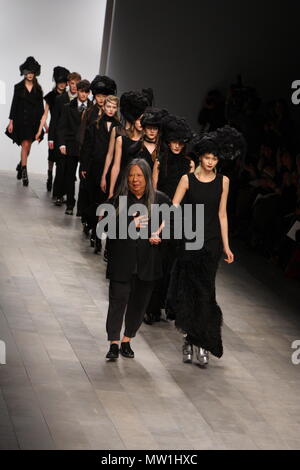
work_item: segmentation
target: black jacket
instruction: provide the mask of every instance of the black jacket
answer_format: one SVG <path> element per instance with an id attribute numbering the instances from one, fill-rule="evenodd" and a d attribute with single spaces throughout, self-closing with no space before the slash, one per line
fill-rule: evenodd
<path id="1" fill-rule="evenodd" d="M 151 245 L 148 239 L 141 239 L 133 240 L 129 237 L 126 239 L 109 239 L 108 259 L 107 272 L 106 274 L 107 278 L 114 281 L 125 282 L 129 281 L 135 271 L 140 279 L 146 281 L 153 281 L 162 277 L 163 273 L 162 269 L 161 250 L 160 245 Z M 155 204 L 161 204 L 165 203 L 171 205 L 170 199 L 163 193 L 155 191 Z M 128 200 L 128 207 L 136 203 L 144 203 L 144 198 L 137 199 L 133 194 L 129 193 Z M 127 226 L 133 221 L 132 217 L 127 217 Z M 150 220 L 149 222 L 149 238 L 150 236 Z M 118 228 L 117 235 L 118 237 Z"/>
<path id="2" fill-rule="evenodd" d="M 62 94 L 56 97 L 53 108 L 51 112 L 51 118 L 49 126 L 48 135 L 48 139 L 49 141 L 53 141 L 56 146 L 57 136 L 57 127 L 61 116 L 62 110 L 64 105 L 70 102 L 70 99 L 68 94 L 65 90 Z"/>
<path id="3" fill-rule="evenodd" d="M 14 86 L 14 93 L 9 116 L 9 119 L 13 120 L 13 134 L 7 134 L 11 139 L 19 145 L 21 144 L 22 140 L 27 139 L 35 140 L 34 139 L 39 127 L 41 118 L 44 112 L 43 97 L 42 89 L 34 89 L 29 93 L 25 85 L 25 80 L 23 80 Z"/>
<path id="4" fill-rule="evenodd" d="M 109 132 L 107 126 L 108 119 L 106 115 L 103 115 L 99 121 L 100 122 L 95 121 L 88 127 L 86 129 L 83 145 L 81 151 L 81 170 L 88 171 L 91 161 L 98 161 L 99 172 L 103 172 L 106 157 L 109 145 L 110 138 L 112 130 L 119 122 L 115 118 L 111 118 L 111 124 Z"/>
<path id="5" fill-rule="evenodd" d="M 80 152 L 80 138 L 79 134 L 82 115 L 78 109 L 78 102 L 77 97 L 68 103 L 64 105 L 62 111 L 61 116 L 58 123 L 57 130 L 57 143 L 58 147 L 62 146 L 66 146 L 67 155 L 78 156 L 79 158 Z M 89 108 L 92 104 L 88 99 L 87 105 Z"/>

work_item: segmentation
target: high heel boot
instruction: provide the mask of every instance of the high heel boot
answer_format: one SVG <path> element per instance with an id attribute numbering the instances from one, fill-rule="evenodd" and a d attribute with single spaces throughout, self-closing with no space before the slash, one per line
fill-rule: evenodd
<path id="1" fill-rule="evenodd" d="M 23 186 L 28 186 L 29 182 L 27 171 L 27 167 L 26 166 L 22 166 L 22 178 Z"/>
<path id="2" fill-rule="evenodd" d="M 21 163 L 20 161 L 16 168 L 17 174 L 17 179 L 20 180 L 22 179 L 22 168 Z"/>

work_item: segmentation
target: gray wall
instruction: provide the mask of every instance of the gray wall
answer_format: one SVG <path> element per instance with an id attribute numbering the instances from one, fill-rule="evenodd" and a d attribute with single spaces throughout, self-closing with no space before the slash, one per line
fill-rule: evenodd
<path id="1" fill-rule="evenodd" d="M 208 90 L 215 87 L 225 88 L 241 73 L 245 83 L 257 87 L 261 94 L 267 99 L 281 96 L 290 98 L 292 81 L 300 78 L 297 45 L 298 45 L 300 2 L 289 0 L 276 2 L 269 0 L 153 0 L 149 2 L 138 0 L 115 0 L 115 12 L 107 73 L 117 81 L 120 94 L 126 90 L 152 86 L 155 92 L 157 105 L 165 106 L 174 112 L 187 117 L 192 125 L 196 128 L 196 118 L 202 100 Z"/>
<path id="2" fill-rule="evenodd" d="M 33 55 L 41 65 L 41 73 L 39 80 L 45 93 L 51 90 L 54 85 L 52 81 L 53 67 L 57 65 L 65 66 L 71 70 L 81 73 L 82 77 L 90 80 L 98 73 L 106 4 L 106 0 L 86 0 L 83 4 L 82 0 L 70 0 L 63 2 L 59 0 L 12 0 L 0 0 L 0 55 L 1 59 L 0 76 L 0 150 L 0 170 L 13 170 L 20 156 L 20 149 L 15 145 L 3 134 L 7 125 L 13 90 L 13 85 L 21 80 L 19 67 L 29 55 Z M 33 143 L 28 165 L 29 172 L 46 173 L 47 169 L 47 137 L 41 144 Z"/>

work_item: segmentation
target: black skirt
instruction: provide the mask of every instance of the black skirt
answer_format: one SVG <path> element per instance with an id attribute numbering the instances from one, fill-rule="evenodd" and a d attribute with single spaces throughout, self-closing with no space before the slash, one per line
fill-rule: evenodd
<path id="1" fill-rule="evenodd" d="M 218 238 L 206 244 L 201 250 L 193 251 L 184 251 L 179 255 L 174 264 L 171 275 L 167 298 L 167 312 L 169 318 L 175 318 L 175 325 L 179 331 L 186 334 L 189 341 L 196 346 L 201 347 L 209 351 L 215 356 L 220 358 L 223 354 L 223 349 L 221 331 L 223 320 L 222 312 L 216 301 L 215 288 L 215 281 L 218 264 L 222 251 L 222 246 Z"/>

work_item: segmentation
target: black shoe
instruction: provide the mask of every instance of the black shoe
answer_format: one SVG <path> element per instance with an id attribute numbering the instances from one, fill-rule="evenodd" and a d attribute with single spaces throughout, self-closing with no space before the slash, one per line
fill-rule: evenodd
<path id="1" fill-rule="evenodd" d="M 61 207 L 63 203 L 62 198 L 57 197 L 55 201 L 54 202 L 55 205 L 59 207 Z"/>
<path id="2" fill-rule="evenodd" d="M 25 166 L 23 166 L 22 169 L 22 178 L 23 186 L 28 186 L 29 182 L 27 171 L 27 167 Z"/>
<path id="3" fill-rule="evenodd" d="M 109 359 L 118 359 L 119 355 L 119 348 L 118 344 L 114 343 L 110 345 L 110 348 L 107 354 L 106 353 L 106 358 Z"/>
<path id="4" fill-rule="evenodd" d="M 130 342 L 122 342 L 121 344 L 120 353 L 121 353 L 123 357 L 130 358 L 134 358 L 134 351 L 131 349 Z"/>
<path id="5" fill-rule="evenodd" d="M 93 232 L 90 237 L 90 246 L 94 248 L 95 246 L 95 235 Z"/>
<path id="6" fill-rule="evenodd" d="M 65 213 L 65 214 L 69 215 L 73 215 L 73 208 L 69 206 L 67 206 Z"/>
<path id="7" fill-rule="evenodd" d="M 46 183 L 47 191 L 50 192 L 51 192 L 52 188 L 52 182 L 53 178 L 52 175 L 52 171 L 48 170 L 48 178 Z"/>
<path id="8" fill-rule="evenodd" d="M 106 248 L 104 251 L 103 258 L 104 262 L 106 262 L 107 264 L 108 260 L 108 252 Z"/>
<path id="9" fill-rule="evenodd" d="M 22 179 L 22 168 L 21 163 L 20 161 L 16 168 L 17 174 L 17 179 L 20 180 Z"/>
<path id="10" fill-rule="evenodd" d="M 88 223 L 84 223 L 83 227 L 83 231 L 86 236 L 88 236 L 91 229 Z"/>
<path id="11" fill-rule="evenodd" d="M 94 253 L 96 254 L 101 253 L 102 248 L 102 244 L 101 239 L 100 239 L 96 236 L 94 249 Z"/>
<path id="12" fill-rule="evenodd" d="M 152 325 L 154 322 L 155 321 L 152 314 L 150 313 L 146 313 L 143 320 L 145 324 L 150 325 Z"/>

